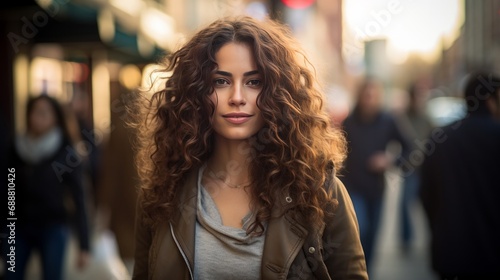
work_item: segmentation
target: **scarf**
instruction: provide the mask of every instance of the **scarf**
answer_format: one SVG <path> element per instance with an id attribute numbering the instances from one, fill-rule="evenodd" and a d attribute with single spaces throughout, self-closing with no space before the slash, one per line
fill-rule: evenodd
<path id="1" fill-rule="evenodd" d="M 38 138 L 34 138 L 28 134 L 20 136 L 16 139 L 15 146 L 18 153 L 21 158 L 28 163 L 32 164 L 36 164 L 40 162 L 45 159 L 49 158 L 55 154 L 58 150 L 63 142 L 63 138 L 61 130 L 59 127 L 56 127 L 51 130 Z"/>

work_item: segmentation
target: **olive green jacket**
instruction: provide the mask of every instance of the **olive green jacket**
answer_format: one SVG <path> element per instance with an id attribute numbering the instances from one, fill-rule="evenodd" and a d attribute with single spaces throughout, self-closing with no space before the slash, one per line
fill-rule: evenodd
<path id="1" fill-rule="evenodd" d="M 333 217 L 316 227 L 307 226 L 307 222 L 299 220 L 292 210 L 280 215 L 279 209 L 292 201 L 289 197 L 282 197 L 281 207 L 275 207 L 266 229 L 261 269 L 261 279 L 368 279 L 363 250 L 361 246 L 356 216 L 349 196 L 344 186 L 337 177 L 326 185 L 331 189 L 334 198 L 339 202 Z M 195 232 L 197 197 L 197 172 L 195 169 L 186 179 L 180 195 L 179 211 L 175 212 L 170 223 L 165 223 L 154 230 L 143 223 L 141 206 L 137 208 L 136 223 L 136 249 L 133 279 L 153 279 L 193 279 Z M 236 280 L 239 273 L 235 270 L 234 274 Z"/>

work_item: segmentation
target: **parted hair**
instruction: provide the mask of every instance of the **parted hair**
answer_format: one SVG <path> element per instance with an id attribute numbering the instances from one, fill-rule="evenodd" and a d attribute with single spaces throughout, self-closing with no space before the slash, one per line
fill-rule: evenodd
<path id="1" fill-rule="evenodd" d="M 214 92 L 212 80 L 217 67 L 215 55 L 222 46 L 230 42 L 247 44 L 253 53 L 257 68 L 263 79 L 263 87 L 257 99 L 257 104 L 265 121 L 263 128 L 249 139 L 252 148 L 241 152 L 248 153 L 251 182 L 249 189 L 252 197 L 252 206 L 256 219 L 248 229 L 248 234 L 259 234 L 264 230 L 263 224 L 271 218 L 271 209 L 286 195 L 293 199 L 287 205 L 285 211 L 293 208 L 313 221 L 321 221 L 331 205 L 336 203 L 326 185 L 328 175 L 326 171 L 332 164 L 338 169 L 344 160 L 346 148 L 343 134 L 330 125 L 330 120 L 324 109 L 324 97 L 316 85 L 313 73 L 309 68 L 310 64 L 303 52 L 298 46 L 287 27 L 271 20 L 261 21 L 247 17 L 231 17 L 217 20 L 199 31 L 178 50 L 166 56 L 162 63 L 164 67 L 162 73 L 169 73 L 164 86 L 145 102 L 140 99 L 135 103 L 141 105 L 134 123 L 138 130 L 137 152 L 137 164 L 142 181 L 140 206 L 144 212 L 146 221 L 154 225 L 168 220 L 179 205 L 176 198 L 189 171 L 201 166 L 212 155 L 214 142 L 212 123 L 215 105 L 208 97 Z"/>

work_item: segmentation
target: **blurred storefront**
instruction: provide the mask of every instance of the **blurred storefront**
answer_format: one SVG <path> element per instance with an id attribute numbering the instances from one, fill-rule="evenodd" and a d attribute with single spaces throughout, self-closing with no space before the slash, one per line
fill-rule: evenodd
<path id="1" fill-rule="evenodd" d="M 24 130 L 23 107 L 29 95 L 46 94 L 57 97 L 60 101 L 71 103 L 79 116 L 91 127 L 107 132 L 110 124 L 110 99 L 113 94 L 110 90 L 110 84 L 118 75 L 122 66 L 129 64 L 137 65 L 139 69 L 148 63 L 155 60 L 161 52 L 168 52 L 175 37 L 173 19 L 160 10 L 156 2 L 150 5 L 145 2 L 135 1 L 144 7 L 134 6 L 134 1 L 73 1 L 67 0 L 25 1 L 9 1 L 2 3 L 1 27 L 5 34 L 1 45 L 4 52 L 3 64 L 2 102 L 4 117 L 14 124 L 15 131 L 20 132 Z M 162 34 L 151 27 L 162 25 Z M 140 21 L 141 14 L 149 20 Z M 135 85 L 125 84 L 123 86 L 133 87 Z"/>
<path id="2" fill-rule="evenodd" d="M 460 35 L 454 43 L 449 47 L 443 49 L 440 63 L 437 65 L 436 70 L 437 83 L 449 86 L 453 90 L 448 94 L 453 95 L 461 94 L 459 90 L 467 73 L 479 69 L 489 69 L 495 71 L 499 71 L 500 59 L 500 27 L 500 1 L 494 0 L 475 1 L 473 0 L 465 0 L 464 5 L 465 19 L 461 29 Z"/>

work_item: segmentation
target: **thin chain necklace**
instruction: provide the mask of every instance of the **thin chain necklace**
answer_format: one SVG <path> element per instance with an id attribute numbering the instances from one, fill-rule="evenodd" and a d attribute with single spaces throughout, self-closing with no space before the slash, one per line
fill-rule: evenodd
<path id="1" fill-rule="evenodd" d="M 230 188 L 237 189 L 238 189 L 244 186 L 246 186 L 250 183 L 247 182 L 243 184 L 239 184 L 235 185 L 229 183 L 224 180 L 225 178 L 222 176 L 217 175 L 211 168 L 207 166 L 209 173 L 209 175 L 217 179 Z"/>

